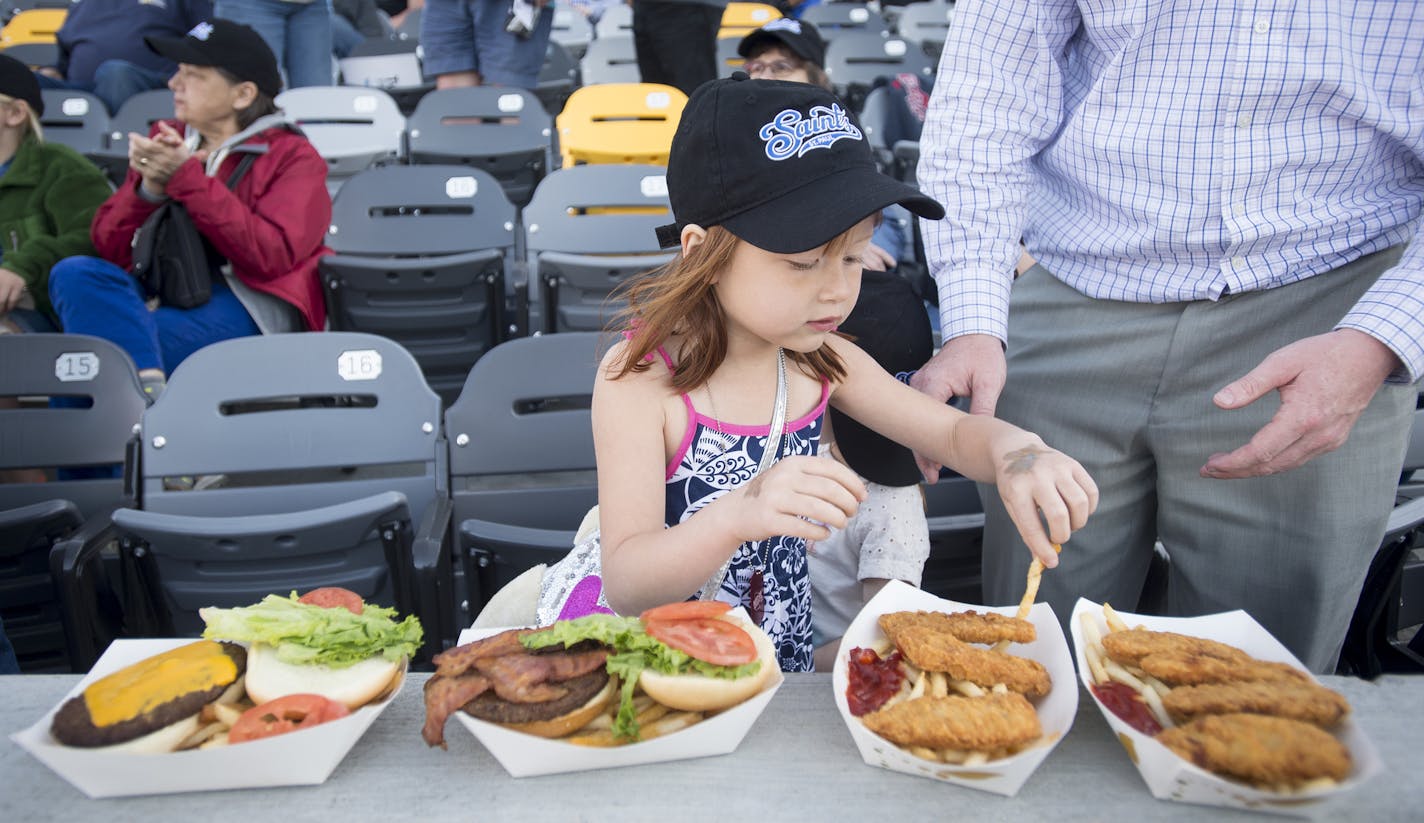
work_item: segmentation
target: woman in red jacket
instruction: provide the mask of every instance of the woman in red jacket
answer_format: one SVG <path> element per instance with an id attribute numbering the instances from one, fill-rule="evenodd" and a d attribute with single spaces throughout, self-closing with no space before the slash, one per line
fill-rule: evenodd
<path id="1" fill-rule="evenodd" d="M 124 183 L 98 210 L 90 232 L 99 257 L 73 257 L 57 263 L 50 275 L 50 296 L 66 332 L 97 335 L 116 342 L 133 357 L 146 391 L 155 396 L 177 364 L 198 348 L 224 339 L 270 332 L 322 329 L 326 318 L 317 265 L 332 212 L 325 184 L 326 163 L 301 133 L 285 120 L 273 101 L 282 84 L 275 57 L 253 28 L 217 19 L 199 24 L 183 38 L 145 38 L 150 49 L 180 64 L 169 85 L 175 94 L 175 120 L 156 123 L 148 136 L 130 134 L 130 167 Z M 148 216 L 169 198 L 183 204 L 207 244 L 213 295 L 208 302 L 190 309 L 160 304 L 131 274 L 133 236 Z M 225 185 L 245 156 L 256 155 L 233 191 Z"/>

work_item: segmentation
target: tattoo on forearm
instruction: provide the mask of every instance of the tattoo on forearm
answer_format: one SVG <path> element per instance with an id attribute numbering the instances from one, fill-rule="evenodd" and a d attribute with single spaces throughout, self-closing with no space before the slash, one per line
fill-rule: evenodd
<path id="1" fill-rule="evenodd" d="M 1021 474 L 1028 473 L 1032 468 L 1039 454 L 1047 453 L 1045 449 L 1034 447 L 1026 447 L 1009 453 L 1005 456 L 1006 462 L 1005 473 L 1010 474 Z"/>

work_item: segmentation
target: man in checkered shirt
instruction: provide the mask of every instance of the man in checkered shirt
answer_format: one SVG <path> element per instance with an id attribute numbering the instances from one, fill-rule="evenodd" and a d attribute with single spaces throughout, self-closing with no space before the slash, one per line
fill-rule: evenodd
<path id="1" fill-rule="evenodd" d="M 1245 608 L 1316 671 L 1333 670 L 1363 580 L 1390 513 L 1424 363 L 1424 243 L 1409 246 L 1424 202 L 1424 6 L 1416 0 L 1267 2 L 1083 0 L 981 0 L 960 4 L 949 32 L 922 141 L 919 181 L 950 213 L 943 222 L 923 222 L 927 253 L 939 291 L 944 347 L 917 375 L 913 385 L 934 397 L 971 396 L 972 409 L 1020 424 L 1084 463 L 1102 489 L 1099 511 L 1064 549 L 1059 567 L 1043 577 L 1043 595 L 1064 619 L 1079 595 L 1129 608 L 1138 603 L 1156 539 L 1172 558 L 1166 609 L 1182 616 Z M 985 594 L 989 604 L 1017 601 L 1029 559 L 993 490 L 986 489 Z M 1013 282 L 1020 239 L 1039 264 Z"/>

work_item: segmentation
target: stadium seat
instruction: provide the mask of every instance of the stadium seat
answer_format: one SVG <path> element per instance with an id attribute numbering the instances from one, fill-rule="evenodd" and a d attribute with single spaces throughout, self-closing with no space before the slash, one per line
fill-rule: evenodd
<path id="1" fill-rule="evenodd" d="M 894 159 L 892 147 L 886 143 L 886 135 L 890 118 L 891 90 L 885 87 L 879 87 L 869 91 L 862 104 L 859 119 L 867 141 L 875 157 L 877 165 L 882 172 L 894 173 Z"/>
<path id="2" fill-rule="evenodd" d="M 621 3 L 608 5 L 594 27 L 595 33 L 595 39 L 604 37 L 627 36 L 631 37 L 633 30 L 633 18 L 631 6 Z"/>
<path id="3" fill-rule="evenodd" d="M 434 80 L 428 81 L 423 76 L 417 41 L 382 38 L 370 38 L 357 45 L 348 56 L 338 61 L 342 85 L 380 89 L 392 96 L 401 112 L 408 114 L 413 111 L 423 96 L 435 88 Z"/>
<path id="4" fill-rule="evenodd" d="M 581 58 L 595 35 L 593 27 L 584 15 L 566 5 L 560 4 L 555 7 L 553 16 L 551 32 L 551 41 L 558 43 L 576 60 Z"/>
<path id="5" fill-rule="evenodd" d="M 521 89 L 490 87 L 440 89 L 425 96 L 407 121 L 407 145 L 410 162 L 414 164 L 454 164 L 480 168 L 499 180 L 511 202 L 518 206 L 527 204 L 535 187 L 554 164 L 552 119 L 532 93 Z"/>
<path id="6" fill-rule="evenodd" d="M 0 31 L 0 46 L 6 47 L 17 44 L 38 43 L 54 43 L 56 38 L 56 33 L 63 23 L 67 15 L 67 9 L 55 8 L 34 8 L 20 11 L 9 20 Z"/>
<path id="7" fill-rule="evenodd" d="M 27 65 L 32 69 L 36 69 L 55 66 L 59 59 L 59 49 L 56 42 L 28 42 L 5 46 L 0 52 Z"/>
<path id="8" fill-rule="evenodd" d="M 466 626 L 494 592 L 534 564 L 555 562 L 572 548 L 572 539 L 586 511 L 598 501 L 590 413 L 591 395 L 605 336 L 594 333 L 568 333 L 515 339 L 497 346 L 473 367 L 458 400 L 446 410 L 453 517 L 467 593 L 460 622 Z"/>
<path id="9" fill-rule="evenodd" d="M 738 54 L 738 47 L 742 38 L 738 37 L 724 37 L 717 40 L 717 58 L 720 77 L 729 77 L 733 73 L 743 68 L 745 59 Z"/>
<path id="10" fill-rule="evenodd" d="M 954 4 L 936 0 L 929 2 L 912 3 L 904 7 L 897 19 L 895 28 L 898 35 L 910 41 L 919 43 L 926 55 L 937 61 L 943 47 L 954 11 Z"/>
<path id="11" fill-rule="evenodd" d="M 430 385 L 448 401 L 455 399 L 473 363 L 504 336 L 506 329 L 506 273 L 515 248 L 515 211 L 496 180 L 482 170 L 462 166 L 421 165 L 377 167 L 352 177 L 335 197 L 328 244 L 338 253 L 323 257 L 320 263 L 332 329 L 378 333 L 402 343 L 418 361 Z"/>
<path id="12" fill-rule="evenodd" d="M 531 288 L 536 290 L 529 312 L 529 327 L 547 332 L 602 331 L 620 307 L 608 303 L 609 292 L 629 277 L 667 262 L 674 256 L 659 249 L 654 229 L 671 221 L 664 167 L 635 165 L 590 165 L 565 168 L 546 176 L 523 213 Z"/>
<path id="13" fill-rule="evenodd" d="M 892 153 L 894 158 L 893 175 L 903 182 L 917 186 L 917 168 L 919 160 L 919 141 L 906 141 L 902 140 L 895 143 L 892 147 Z"/>
<path id="14" fill-rule="evenodd" d="M 581 83 L 579 65 L 564 47 L 551 39 L 546 50 L 546 58 L 539 75 L 535 92 L 547 112 L 552 116 L 557 116 L 562 110 L 567 99 Z"/>
<path id="15" fill-rule="evenodd" d="M 945 470 L 937 483 L 923 486 L 931 549 L 923 571 L 921 588 L 942 597 L 969 603 L 983 603 L 981 566 L 984 517 L 976 485 L 966 478 Z"/>
<path id="16" fill-rule="evenodd" d="M 625 163 L 666 165 L 674 132 L 688 97 L 676 88 L 659 84 L 630 83 L 584 86 L 571 95 L 556 120 L 562 164 L 566 167 L 581 163 Z"/>
<path id="17" fill-rule="evenodd" d="M 394 32 L 396 39 L 419 41 L 422 13 L 422 8 L 411 8 L 406 11 L 400 25 Z"/>
<path id="18" fill-rule="evenodd" d="M 344 182 L 352 176 L 372 166 L 399 161 L 402 156 L 405 119 L 394 99 L 381 89 L 338 86 L 334 87 L 305 87 L 287 90 L 278 95 L 276 102 L 302 129 L 315 148 L 328 163 L 327 189 L 334 195 Z"/>
<path id="19" fill-rule="evenodd" d="M 806 10 L 801 16 L 802 19 L 815 25 L 828 44 L 847 34 L 866 34 L 878 36 L 889 35 L 890 28 L 880 13 L 863 4 L 857 3 L 827 3 L 823 2 Z"/>
<path id="20" fill-rule="evenodd" d="M 87 521 L 106 519 L 108 513 L 128 501 L 120 473 L 129 440 L 147 402 L 130 357 L 116 345 L 100 338 L 55 334 L 0 334 L 0 397 L 9 400 L 0 410 L 0 614 L 24 672 L 86 671 L 119 628 L 119 609 L 100 557 L 71 569 L 77 584 L 95 606 L 78 622 L 66 625 L 56 586 L 63 565 L 51 549 Z M 18 472 L 44 470 L 46 482 L 23 482 Z"/>
<path id="21" fill-rule="evenodd" d="M 44 89 L 42 95 L 45 105 L 45 112 L 40 118 L 46 141 L 63 144 L 82 154 L 89 155 L 97 154 L 106 148 L 109 135 L 109 116 L 104 103 L 96 96 L 87 92 L 52 89 Z"/>
<path id="22" fill-rule="evenodd" d="M 784 16 L 776 7 L 768 4 L 753 2 L 729 2 L 726 6 L 720 24 L 718 38 L 739 38 L 772 20 Z"/>
<path id="23" fill-rule="evenodd" d="M 143 635 L 194 636 L 204 628 L 197 609 L 207 606 L 232 607 L 256 602 L 266 595 L 327 586 L 347 587 L 370 602 L 418 615 L 426 629 L 426 655 L 438 649 L 447 621 L 441 603 L 450 600 L 448 555 L 443 548 L 448 503 L 439 399 L 425 383 L 413 358 L 395 342 L 373 335 L 342 333 L 301 333 L 243 337 L 215 343 L 194 353 L 175 370 L 164 393 L 143 415 L 132 483 L 138 491 L 138 506 L 117 509 L 106 532 L 89 542 L 67 541 L 60 546 L 77 562 L 91 555 L 105 538 L 117 539 L 122 562 L 146 598 L 125 612 Z"/>
<path id="24" fill-rule="evenodd" d="M 589 43 L 580 63 L 582 82 L 587 85 L 617 83 L 639 83 L 641 78 L 632 36 L 617 35 L 598 38 Z"/>
<path id="25" fill-rule="evenodd" d="M 122 182 L 128 170 L 128 132 L 147 135 L 156 121 L 174 118 L 173 92 L 166 88 L 141 92 L 127 99 L 109 119 L 107 137 L 102 148 L 87 155 L 97 165 L 104 171 L 115 185 Z"/>
<path id="26" fill-rule="evenodd" d="M 911 72 L 925 79 L 933 78 L 934 62 L 916 45 L 900 37 L 884 37 L 879 34 L 854 32 L 841 34 L 828 43 L 825 69 L 836 89 L 856 113 L 860 111 L 866 95 L 876 79 Z"/>

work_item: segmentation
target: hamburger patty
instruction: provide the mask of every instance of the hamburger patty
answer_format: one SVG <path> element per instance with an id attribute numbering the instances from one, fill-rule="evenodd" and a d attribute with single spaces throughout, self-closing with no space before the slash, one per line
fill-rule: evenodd
<path id="1" fill-rule="evenodd" d="M 131 719 L 101 728 L 93 723 L 82 693 L 66 701 L 54 716 L 50 732 L 61 744 L 77 747 L 91 748 L 119 744 L 141 737 L 199 712 L 203 706 L 219 697 L 232 683 L 227 683 L 199 692 L 190 692 Z M 236 663 L 239 678 L 245 672 L 246 650 L 239 645 L 223 642 L 221 647 Z"/>
<path id="2" fill-rule="evenodd" d="M 570 712 L 582 706 L 603 689 L 609 678 L 607 671 L 601 667 L 586 674 L 559 682 L 559 686 L 568 690 L 564 696 L 548 701 L 537 703 L 512 703 L 501 698 L 492 690 L 484 692 L 463 706 L 463 710 L 473 716 L 487 721 L 499 723 L 524 723 L 548 720 Z"/>

